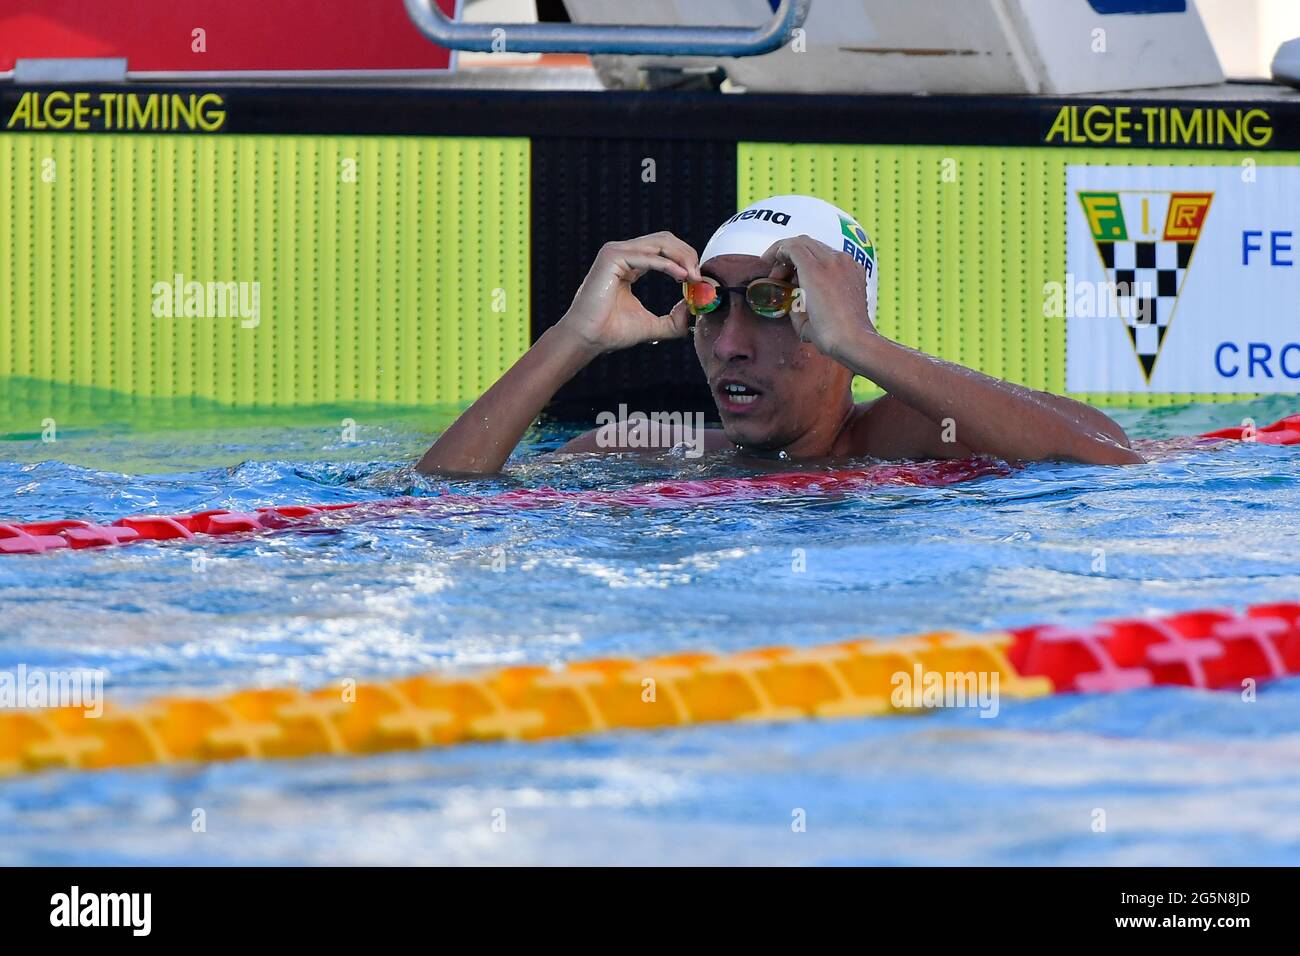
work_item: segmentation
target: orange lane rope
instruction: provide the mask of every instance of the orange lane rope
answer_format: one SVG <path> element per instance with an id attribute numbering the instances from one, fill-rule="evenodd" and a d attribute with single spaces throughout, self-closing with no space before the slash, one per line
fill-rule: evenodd
<path id="1" fill-rule="evenodd" d="M 1107 692 L 1171 685 L 1218 689 L 1300 673 L 1300 603 L 1251 606 L 1240 614 L 1222 610 L 1191 612 L 1159 618 L 1106 621 L 1083 627 L 1040 626 L 977 635 L 944 631 L 888 641 L 858 639 L 809 648 L 773 647 L 722 655 L 687 653 L 644 659 L 596 659 L 560 667 L 516 666 L 471 675 L 433 674 L 314 689 L 245 689 L 217 697 L 170 696 L 127 707 L 104 706 L 99 717 L 85 707 L 0 709 L 0 777 L 57 768 L 82 770 L 252 758 L 298 758 L 316 755 L 365 754 L 485 741 L 537 739 L 730 721 L 775 721 L 811 718 L 856 718 L 953 706 L 953 687 L 970 700 L 978 686 L 1015 699 L 1067 692 Z"/>

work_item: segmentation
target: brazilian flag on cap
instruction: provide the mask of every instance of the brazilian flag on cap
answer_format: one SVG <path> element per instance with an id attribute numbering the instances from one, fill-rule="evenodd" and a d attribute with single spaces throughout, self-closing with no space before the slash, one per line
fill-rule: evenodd
<path id="1" fill-rule="evenodd" d="M 864 250 L 865 254 L 874 261 L 874 250 L 864 229 L 855 221 L 840 214 L 842 234 Z"/>

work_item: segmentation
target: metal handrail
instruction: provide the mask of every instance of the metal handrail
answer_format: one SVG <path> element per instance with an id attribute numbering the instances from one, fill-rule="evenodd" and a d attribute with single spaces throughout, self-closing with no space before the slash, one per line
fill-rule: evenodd
<path id="1" fill-rule="evenodd" d="M 782 0 L 770 21 L 758 27 L 623 25 L 555 23 L 467 23 L 448 19 L 432 0 L 405 0 L 405 9 L 416 26 L 432 42 L 451 49 L 481 52 L 502 52 L 502 43 L 511 52 L 527 53 L 544 52 L 601 54 L 734 57 L 767 53 L 782 47 L 805 20 L 811 0 Z"/>

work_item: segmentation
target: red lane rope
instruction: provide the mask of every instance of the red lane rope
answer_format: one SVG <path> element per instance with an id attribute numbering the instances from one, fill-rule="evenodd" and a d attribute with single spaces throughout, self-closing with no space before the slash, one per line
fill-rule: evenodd
<path id="1" fill-rule="evenodd" d="M 549 488 L 521 489 L 490 495 L 447 495 L 435 498 L 408 497 L 342 504 L 274 506 L 239 513 L 217 508 L 192 514 L 130 516 L 102 526 L 85 520 L 58 520 L 21 524 L 0 524 L 0 554 L 32 554 L 67 548 L 78 549 L 117 545 L 146 540 L 192 539 L 196 537 L 329 526 L 334 512 L 349 512 L 349 520 L 413 513 L 451 514 L 500 508 L 531 509 L 566 504 L 641 507 L 669 507 L 714 500 L 739 501 L 811 493 L 840 493 L 882 486 L 945 486 L 981 477 L 1010 475 L 1011 467 L 994 459 L 970 459 L 875 465 L 861 469 L 792 472 L 750 477 L 655 481 L 613 491 L 562 491 Z M 1278 445 L 1300 444 L 1300 417 L 1299 413 L 1262 428 L 1247 426 L 1223 429 L 1197 437 L 1209 439 L 1245 440 Z"/>
<path id="2" fill-rule="evenodd" d="M 1037 625 L 1011 631 L 1014 640 L 1006 655 L 1015 672 L 1023 677 L 1042 676 L 1049 678 L 1056 692 L 1114 692 L 1158 686 L 1176 685 L 1215 689 L 1241 686 L 1244 679 L 1265 680 L 1300 673 L 1300 603 L 1285 602 L 1247 607 L 1244 616 L 1222 609 L 1192 611 L 1157 618 L 1108 620 L 1075 627 Z"/>
<path id="3" fill-rule="evenodd" d="M 1300 444 L 1300 414 L 1283 418 L 1267 426 L 1256 428 L 1252 426 L 1238 426 L 1205 433 L 1199 437 L 1207 438 L 1244 440 L 1273 445 L 1291 445 Z"/>

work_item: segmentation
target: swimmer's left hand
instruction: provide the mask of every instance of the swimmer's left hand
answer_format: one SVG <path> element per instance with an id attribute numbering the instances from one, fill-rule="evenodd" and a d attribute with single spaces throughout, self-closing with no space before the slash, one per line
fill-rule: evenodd
<path id="1" fill-rule="evenodd" d="M 825 355 L 837 359 L 850 344 L 875 331 L 867 309 L 864 271 L 850 256 L 806 235 L 778 240 L 760 257 L 771 278 L 796 282 L 802 292 L 790 317 L 793 328 L 802 341 L 809 342 Z"/>

